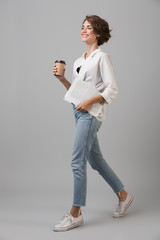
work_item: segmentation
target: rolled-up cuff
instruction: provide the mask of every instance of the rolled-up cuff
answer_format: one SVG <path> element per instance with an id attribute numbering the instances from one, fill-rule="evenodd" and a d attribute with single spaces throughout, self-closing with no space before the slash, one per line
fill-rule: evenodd
<path id="1" fill-rule="evenodd" d="M 112 101 L 111 98 L 107 97 L 106 97 L 104 93 L 100 93 L 100 94 L 105 100 L 109 105 Z"/>

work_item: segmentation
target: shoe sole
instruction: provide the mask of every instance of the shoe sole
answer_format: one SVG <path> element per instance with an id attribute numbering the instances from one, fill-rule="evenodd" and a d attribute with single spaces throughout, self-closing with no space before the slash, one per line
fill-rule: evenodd
<path id="1" fill-rule="evenodd" d="M 132 195 L 131 198 L 126 206 L 124 213 L 119 214 L 115 215 L 112 216 L 115 218 L 123 217 L 125 215 L 128 208 L 131 204 L 133 202 L 134 198 Z"/>
<path id="2" fill-rule="evenodd" d="M 57 232 L 61 232 L 70 230 L 79 226 L 83 223 L 84 223 L 84 220 L 81 220 L 80 222 L 70 225 L 72 226 L 61 228 L 53 228 L 53 231 Z"/>

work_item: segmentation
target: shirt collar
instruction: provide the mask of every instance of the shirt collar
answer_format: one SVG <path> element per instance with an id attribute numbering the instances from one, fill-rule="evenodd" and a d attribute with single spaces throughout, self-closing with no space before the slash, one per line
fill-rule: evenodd
<path id="1" fill-rule="evenodd" d="M 92 52 L 89 56 L 89 57 L 93 57 L 97 52 L 102 51 L 100 47 L 97 48 L 97 49 Z M 86 60 L 85 57 L 86 51 L 84 54 L 83 52 L 82 59 Z"/>

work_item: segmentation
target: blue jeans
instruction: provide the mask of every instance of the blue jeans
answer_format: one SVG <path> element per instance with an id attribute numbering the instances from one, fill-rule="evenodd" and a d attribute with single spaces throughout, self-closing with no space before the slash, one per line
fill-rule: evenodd
<path id="1" fill-rule="evenodd" d="M 73 202 L 73 206 L 85 206 L 86 204 L 87 177 L 87 160 L 92 168 L 98 172 L 110 186 L 113 190 L 116 193 L 120 192 L 124 187 L 124 186 L 120 180 L 113 171 L 104 159 L 99 146 L 97 135 L 98 130 L 99 130 L 102 123 L 97 120 L 97 119 L 87 112 L 83 112 L 75 110 L 75 105 L 73 105 L 73 109 L 75 118 L 76 128 L 74 144 L 72 156 L 72 160 L 71 165 L 73 171 L 74 179 L 74 187 Z"/>

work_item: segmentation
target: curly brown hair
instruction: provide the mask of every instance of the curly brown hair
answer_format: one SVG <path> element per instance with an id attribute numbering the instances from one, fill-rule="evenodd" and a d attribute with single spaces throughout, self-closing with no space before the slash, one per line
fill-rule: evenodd
<path id="1" fill-rule="evenodd" d="M 110 33 L 112 30 L 113 29 L 109 29 L 109 25 L 108 22 L 96 15 L 87 15 L 84 21 L 83 22 L 83 23 L 87 20 L 91 25 L 92 26 L 95 33 L 99 35 L 100 35 L 97 39 L 98 46 L 103 45 L 106 41 L 106 44 L 111 37 L 112 37 Z"/>

